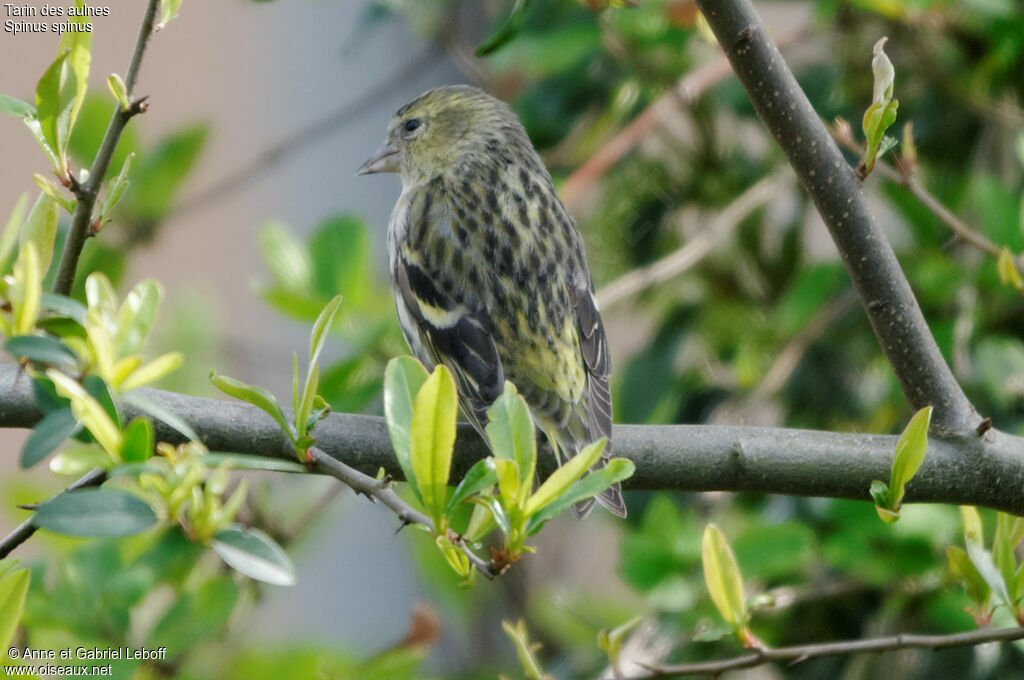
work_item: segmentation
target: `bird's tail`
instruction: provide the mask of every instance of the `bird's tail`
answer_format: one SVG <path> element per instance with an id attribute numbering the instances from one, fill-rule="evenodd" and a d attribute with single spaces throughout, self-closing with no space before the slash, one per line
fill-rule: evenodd
<path id="1" fill-rule="evenodd" d="M 581 519 L 587 516 L 590 512 L 596 500 L 611 513 L 621 518 L 627 517 L 627 512 L 621 492 L 621 488 L 619 482 L 613 485 L 596 496 L 589 498 L 574 505 L 571 509 L 573 516 L 577 519 Z"/>
<path id="2" fill-rule="evenodd" d="M 627 510 L 623 499 L 620 483 L 615 483 L 597 495 L 574 504 L 571 509 L 574 517 L 580 519 L 586 517 L 592 509 L 595 501 L 599 503 L 616 516 L 624 519 L 627 515 Z M 554 453 L 559 465 L 563 465 L 583 448 L 580 438 L 574 438 L 564 429 L 552 433 L 552 429 L 540 425 L 547 435 L 546 438 Z M 612 442 L 608 441 L 600 459 L 593 466 L 589 474 L 604 467 L 610 458 Z"/>
<path id="3" fill-rule="evenodd" d="M 574 517 L 578 519 L 586 518 L 596 501 L 613 514 L 623 519 L 628 515 L 621 491 L 621 485 L 617 482 L 597 495 L 575 504 L 571 509 Z M 601 468 L 607 463 L 607 459 L 603 458 L 592 468 L 591 472 Z"/>

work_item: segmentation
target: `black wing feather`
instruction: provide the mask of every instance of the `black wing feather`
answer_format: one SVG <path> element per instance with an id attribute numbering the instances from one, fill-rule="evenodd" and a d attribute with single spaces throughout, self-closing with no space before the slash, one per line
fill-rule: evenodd
<path id="1" fill-rule="evenodd" d="M 438 327 L 425 318 L 421 312 L 417 299 L 437 308 L 449 311 L 457 310 L 461 304 L 440 290 L 430 275 L 420 267 L 402 259 L 398 268 L 396 280 L 402 300 L 419 327 L 420 337 L 435 363 L 443 363 L 453 372 L 464 411 L 478 431 L 483 435 L 487 420 L 486 411 L 502 392 L 504 384 L 504 370 L 492 336 L 490 319 L 481 309 L 466 312 L 452 326 Z"/>

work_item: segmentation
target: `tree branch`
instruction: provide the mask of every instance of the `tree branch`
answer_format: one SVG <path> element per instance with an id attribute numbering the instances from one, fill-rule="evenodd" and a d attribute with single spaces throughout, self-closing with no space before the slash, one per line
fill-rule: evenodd
<path id="1" fill-rule="evenodd" d="M 717 675 L 727 671 L 758 666 L 772 662 L 787 662 L 791 665 L 818 658 L 866 653 L 874 653 L 907 649 L 929 649 L 933 650 L 985 644 L 991 642 L 1010 641 L 1024 638 L 1024 627 L 996 629 L 983 629 L 947 635 L 927 635 L 905 634 L 885 637 L 797 646 L 764 649 L 739 657 L 723 660 L 652 667 L 649 672 L 629 676 L 626 680 L 644 680 L 695 675 Z"/>
<path id="2" fill-rule="evenodd" d="M 430 518 L 414 509 L 399 496 L 391 487 L 390 481 L 380 480 L 365 474 L 338 460 L 317 447 L 313 447 L 309 450 L 313 458 L 315 471 L 332 476 L 373 501 L 379 501 L 395 513 L 401 521 L 403 526 L 410 524 L 421 524 L 433 532 L 434 526 Z M 468 548 L 464 543 L 458 543 L 459 547 L 474 567 L 488 579 L 492 579 L 501 572 L 501 567 L 491 562 L 485 561 Z"/>
<path id="3" fill-rule="evenodd" d="M 115 104 L 115 110 L 85 182 L 80 184 L 72 178 L 72 190 L 76 197 L 76 206 L 55 281 L 54 292 L 69 295 L 73 286 L 79 259 L 86 240 L 92 234 L 92 215 L 99 192 L 124 128 L 132 117 L 146 110 L 146 100 L 134 100 L 126 111 L 119 104 Z M 160 0 L 149 0 L 125 78 L 126 91 L 131 102 L 144 53 L 153 30 L 156 14 Z"/>
<path id="4" fill-rule="evenodd" d="M 676 425 L 660 426 L 616 425 L 613 434 L 616 454 L 632 459 L 638 469 L 623 485 L 630 490 L 745 491 L 867 500 L 871 480 L 888 479 L 897 436 L 828 432 L 764 427 Z M 975 433 L 931 437 L 924 463 L 908 487 L 906 501 L 979 505 L 1024 516 L 1024 440 L 992 429 L 979 436 Z M 146 397 L 188 421 L 209 449 L 295 460 L 290 442 L 271 416 L 248 404 L 188 396 L 159 390 L 142 390 Z M 375 475 L 381 467 L 394 479 L 402 479 L 383 417 L 332 413 L 316 427 L 317 446 L 329 456 L 366 475 Z M 43 416 L 34 400 L 31 384 L 16 365 L 0 366 L 0 427 L 31 427 Z M 488 455 L 488 449 L 468 424 L 459 426 L 452 475 L 460 479 L 474 462 Z M 158 441 L 180 443 L 182 435 L 156 422 Z M 541 457 L 541 474 L 547 474 L 555 468 L 551 457 Z M 143 414 L 126 405 L 127 418 Z"/>
<path id="5" fill-rule="evenodd" d="M 876 335 L 910 404 L 915 408 L 934 405 L 933 426 L 938 430 L 965 432 L 976 425 L 980 420 L 943 358 L 888 241 L 868 207 L 859 182 L 793 76 L 749 0 L 697 0 L 760 118 L 782 149 L 820 212 L 844 261 Z"/>
<path id="6" fill-rule="evenodd" d="M 32 536 L 37 529 L 31 517 L 19 525 L 14 531 L 0 541 L 0 559 L 4 558 L 13 550 Z M 99 485 L 106 479 L 106 472 L 98 468 L 91 471 L 67 487 L 55 497 L 74 490 Z"/>

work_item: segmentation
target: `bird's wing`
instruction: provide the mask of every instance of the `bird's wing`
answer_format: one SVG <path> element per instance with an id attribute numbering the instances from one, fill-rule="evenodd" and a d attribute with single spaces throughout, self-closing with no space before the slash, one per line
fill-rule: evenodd
<path id="1" fill-rule="evenodd" d="M 590 288 L 578 288 L 574 290 L 574 304 L 578 335 L 582 355 L 588 376 L 587 395 L 587 424 L 591 441 L 604 437 L 609 440 L 605 451 L 610 452 L 611 440 L 612 410 L 609 388 L 610 362 L 606 335 L 598 310 L 596 301 Z"/>
<path id="2" fill-rule="evenodd" d="M 599 313 L 596 300 L 590 287 L 578 287 L 573 290 L 575 313 L 579 343 L 587 374 L 586 409 L 586 423 L 590 442 L 605 436 L 606 444 L 599 467 L 611 457 L 612 409 L 609 387 L 610 363 L 606 334 Z M 626 517 L 626 509 L 619 484 L 615 484 L 601 493 L 596 499 L 611 512 L 621 517 Z M 575 505 L 572 509 L 576 517 L 583 517 L 589 512 L 595 499 L 591 498 Z"/>
<path id="3" fill-rule="evenodd" d="M 435 363 L 442 363 L 453 373 L 463 409 L 473 425 L 483 435 L 487 418 L 486 411 L 503 390 L 505 373 L 492 336 L 490 320 L 485 312 L 442 291 L 431 272 L 423 265 L 412 262 L 412 258 L 400 252 L 395 273 L 395 281 L 398 293 L 397 302 L 405 307 L 409 317 L 416 323 L 422 345 Z"/>

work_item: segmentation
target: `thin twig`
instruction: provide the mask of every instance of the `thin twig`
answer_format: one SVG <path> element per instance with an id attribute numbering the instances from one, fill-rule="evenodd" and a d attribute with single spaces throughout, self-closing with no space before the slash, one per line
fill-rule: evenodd
<path id="1" fill-rule="evenodd" d="M 949 228 L 958 238 L 983 252 L 998 258 L 1001 248 L 962 220 L 926 189 L 920 181 L 915 172 L 910 171 L 898 157 L 894 165 L 882 160 L 876 163 L 874 170 L 886 179 L 904 187 L 925 207 Z M 837 142 L 857 155 L 863 155 L 863 147 L 854 138 L 849 124 L 828 126 L 829 131 Z"/>
<path id="2" fill-rule="evenodd" d="M 746 190 L 717 215 L 700 235 L 675 251 L 644 267 L 635 269 L 604 285 L 597 294 L 600 305 L 608 307 L 650 287 L 679 275 L 699 262 L 730 232 L 744 219 L 775 196 L 782 181 L 783 172 L 762 179 Z"/>
<path id="3" fill-rule="evenodd" d="M 372 105 L 396 90 L 400 90 L 425 73 L 436 64 L 439 56 L 437 50 L 432 49 L 418 56 L 407 65 L 362 95 L 295 132 L 290 134 L 269 146 L 240 168 L 211 183 L 194 195 L 184 199 L 169 212 L 170 216 L 177 217 L 200 209 L 248 185 L 254 180 L 270 171 L 298 152 L 327 136 L 336 133 L 374 109 Z"/>
<path id="4" fill-rule="evenodd" d="M 773 662 L 788 662 L 792 665 L 819 658 L 867 653 L 875 653 L 908 649 L 928 649 L 935 650 L 1017 640 L 1024 638 L 1024 627 L 984 629 L 946 635 L 928 635 L 902 634 L 893 636 L 807 645 L 764 649 L 739 657 L 714 661 L 656 666 L 643 673 L 630 676 L 626 680 L 645 680 L 696 675 L 716 675 L 732 670 L 754 667 Z"/>
<path id="5" fill-rule="evenodd" d="M 145 111 L 147 107 L 146 98 L 132 99 L 143 56 L 154 27 L 155 17 L 160 0 L 149 0 L 125 79 L 125 83 L 128 99 L 132 102 L 128 109 L 122 109 L 120 103 L 115 104 L 115 109 L 100 147 L 89 171 L 89 177 L 84 183 L 72 182 L 72 189 L 76 197 L 76 205 L 54 286 L 54 293 L 69 295 L 74 283 L 80 255 L 87 239 L 93 233 L 92 214 L 98 195 L 124 128 L 132 117 Z"/>
<path id="6" fill-rule="evenodd" d="M 892 368 L 910 405 L 917 410 L 931 404 L 934 408 L 932 424 L 933 430 L 964 434 L 973 431 L 980 419 L 943 357 L 888 240 L 865 200 L 860 181 L 825 127 L 772 40 L 750 0 L 696 0 L 758 114 L 782 150 L 819 211 L 841 255 L 881 347 Z"/>
<path id="7" fill-rule="evenodd" d="M 0 541 L 0 559 L 4 558 L 18 546 L 30 538 L 37 529 L 31 517 L 21 524 L 12 532 Z M 106 478 L 106 471 L 96 468 L 85 475 L 54 496 L 54 498 L 78 489 L 100 485 Z"/>
<path id="8" fill-rule="evenodd" d="M 375 479 L 345 464 L 314 446 L 310 451 L 313 460 L 318 471 L 334 477 L 353 489 L 371 499 L 377 500 L 394 512 L 404 525 L 415 524 L 423 525 L 433 532 L 435 526 L 430 518 L 414 509 L 393 490 L 389 481 Z M 488 579 L 492 579 L 501 572 L 501 568 L 494 563 L 482 559 L 463 543 L 459 542 L 457 544 L 473 566 Z"/>

